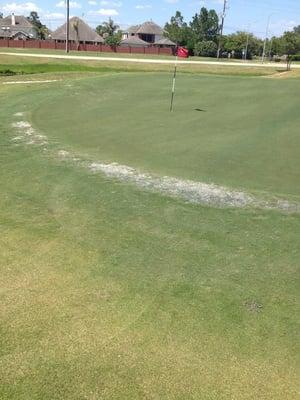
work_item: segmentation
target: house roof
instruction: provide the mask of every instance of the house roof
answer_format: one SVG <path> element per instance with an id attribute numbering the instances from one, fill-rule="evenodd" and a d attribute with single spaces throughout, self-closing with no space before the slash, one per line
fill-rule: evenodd
<path id="1" fill-rule="evenodd" d="M 104 39 L 99 35 L 88 25 L 81 19 L 77 17 L 70 18 L 70 40 L 75 41 L 90 42 L 94 42 L 103 43 Z M 56 40 L 66 40 L 66 23 L 65 23 L 52 33 L 51 37 Z"/>
<path id="2" fill-rule="evenodd" d="M 146 21 L 139 27 L 136 33 L 139 34 L 149 34 L 158 35 L 162 35 L 164 31 L 160 26 L 151 21 Z"/>
<path id="3" fill-rule="evenodd" d="M 130 36 L 127 38 L 122 40 L 121 43 L 121 44 L 125 45 L 134 46 L 145 46 L 143 47 L 149 46 L 149 43 L 145 41 L 144 41 L 137 36 Z"/>
<path id="4" fill-rule="evenodd" d="M 154 43 L 156 45 L 174 46 L 176 46 L 176 43 L 172 41 L 168 38 L 164 38 L 166 37 L 162 38 Z"/>
<path id="5" fill-rule="evenodd" d="M 128 33 L 131 34 L 143 34 L 162 35 L 164 32 L 164 30 L 158 25 L 152 21 L 147 21 L 140 25 L 131 26 L 128 30 Z"/>
<path id="6" fill-rule="evenodd" d="M 132 25 L 134 26 L 130 26 L 128 29 L 128 33 L 131 34 L 136 34 L 137 30 L 139 29 L 141 25 Z"/>
<path id="7" fill-rule="evenodd" d="M 2 30 L 0 26 L 0 37 L 3 38 L 13 38 L 19 34 L 21 34 L 28 38 L 32 38 L 33 36 L 33 35 L 26 32 L 22 29 L 13 30 Z"/>
<path id="8" fill-rule="evenodd" d="M 22 28 L 33 28 L 33 26 L 32 24 L 27 18 L 23 16 L 19 16 L 15 15 L 15 25 L 12 25 L 12 15 L 11 15 L 4 18 L 0 19 L 0 27 L 18 27 L 18 29 Z"/>
<path id="9" fill-rule="evenodd" d="M 12 25 L 12 15 L 11 15 L 4 18 L 0 19 L 0 37 L 5 38 L 10 38 L 15 36 L 19 33 L 21 33 L 28 37 L 28 38 L 32 38 L 36 37 L 36 32 L 35 28 L 30 21 L 28 21 L 26 17 L 22 16 L 15 16 L 15 25 Z"/>

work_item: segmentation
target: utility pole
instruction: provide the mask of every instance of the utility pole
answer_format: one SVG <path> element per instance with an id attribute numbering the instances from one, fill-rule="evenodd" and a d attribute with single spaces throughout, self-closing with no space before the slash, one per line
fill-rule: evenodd
<path id="1" fill-rule="evenodd" d="M 274 16 L 274 13 L 273 13 L 269 15 L 268 18 L 266 29 L 266 34 L 264 42 L 262 58 L 262 62 L 263 64 L 265 59 L 266 53 L 266 46 L 269 33 L 270 21 L 273 14 Z"/>
<path id="2" fill-rule="evenodd" d="M 70 27 L 70 23 L 69 19 L 70 15 L 70 4 L 69 0 L 66 0 L 66 53 L 69 53 L 69 45 Z"/>
<path id="3" fill-rule="evenodd" d="M 247 37 L 246 43 L 245 54 L 244 59 L 246 62 L 247 58 L 249 44 L 249 40 L 250 32 L 248 28 Z"/>
<path id="4" fill-rule="evenodd" d="M 228 0 L 224 0 L 223 9 L 221 20 L 220 31 L 219 41 L 217 55 L 218 60 L 220 57 L 221 50 L 222 44 L 222 39 L 224 27 L 224 23 L 226 14 L 227 4 Z"/>
<path id="5" fill-rule="evenodd" d="M 274 37 L 272 36 L 270 43 L 269 54 L 269 60 L 271 61 L 272 52 L 273 42 Z"/>

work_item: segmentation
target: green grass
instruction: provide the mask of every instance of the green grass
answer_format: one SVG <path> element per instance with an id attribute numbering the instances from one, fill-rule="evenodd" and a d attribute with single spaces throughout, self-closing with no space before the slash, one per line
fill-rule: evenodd
<path id="1" fill-rule="evenodd" d="M 293 174 L 287 175 L 298 166 L 295 158 L 297 115 L 297 79 L 292 83 L 254 78 L 179 76 L 175 113 L 170 117 L 164 105 L 168 97 L 170 77 L 163 74 L 134 75 L 122 74 L 73 81 L 71 75 L 65 83 L 37 86 L 0 86 L 0 94 L 5 100 L 0 108 L 1 184 L 0 206 L 1 290 L 0 398 L 5 400 L 183 399 L 219 400 L 240 399 L 295 400 L 298 392 L 299 352 L 298 342 L 299 320 L 299 215 L 259 210 L 218 209 L 189 204 L 90 173 L 72 163 L 62 162 L 38 147 L 13 144 L 10 139 L 15 134 L 11 126 L 16 112 L 25 111 L 36 129 L 48 135 L 51 148 L 67 148 L 89 157 L 125 162 L 143 169 L 200 179 L 208 179 L 253 189 L 284 193 L 286 197 L 298 195 Z M 237 173 L 237 164 L 228 167 L 228 160 L 243 161 Z M 275 121 L 268 130 L 273 104 Z M 206 109 L 206 113 L 193 111 L 194 106 Z M 260 107 L 264 107 L 267 121 L 263 121 Z M 252 123 L 246 113 L 259 116 Z M 229 102 L 240 112 L 230 113 Z M 252 302 L 263 308 L 248 307 Z M 288 92 L 289 106 L 284 103 Z"/>
<path id="2" fill-rule="evenodd" d="M 6 55 L 0 54 L 0 74 L 9 67 L 13 72 L 20 74 L 26 74 L 59 72 L 78 71 L 101 72 L 108 69 L 113 71 L 142 72 L 151 72 L 155 71 L 159 72 L 170 71 L 173 69 L 173 65 L 163 64 L 146 64 L 127 62 L 101 60 L 101 55 L 98 60 L 86 60 L 39 58 L 31 58 L 22 55 L 27 53 L 48 54 L 57 54 L 57 52 L 25 51 L 17 51 L 18 56 Z M 180 65 L 180 72 L 199 74 L 200 73 L 224 75 L 259 76 L 271 75 L 282 70 L 274 67 L 265 68 L 253 67 L 246 67 L 240 66 L 238 62 L 236 66 L 212 65 Z M 77 55 L 82 56 L 91 54 L 76 53 L 71 56 Z M 175 62 L 175 59 L 171 59 Z"/>
<path id="3" fill-rule="evenodd" d="M 95 160 L 115 161 L 159 174 L 216 183 L 253 191 L 257 190 L 289 196 L 300 196 L 299 177 L 299 140 L 298 129 L 300 122 L 297 99 L 300 88 L 300 80 L 276 80 L 261 78 L 217 77 L 185 75 L 178 75 L 174 113 L 169 112 L 171 76 L 167 74 L 150 74 L 146 80 L 144 74 L 114 75 L 84 80 L 72 87 L 59 84 L 38 93 L 31 101 L 31 118 L 35 126 L 65 147 L 87 155 Z"/>

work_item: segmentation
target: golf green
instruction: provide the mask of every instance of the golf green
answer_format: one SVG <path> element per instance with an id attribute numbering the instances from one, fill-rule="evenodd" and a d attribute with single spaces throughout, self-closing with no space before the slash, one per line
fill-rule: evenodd
<path id="1" fill-rule="evenodd" d="M 299 177 L 300 164 L 298 151 L 300 143 L 299 131 L 300 121 L 298 98 L 300 87 L 300 80 L 283 80 L 271 78 L 217 77 L 182 74 L 178 76 L 174 113 L 169 112 L 171 76 L 167 74 L 112 74 L 112 75 L 78 81 L 70 84 L 53 85 L 35 96 L 32 117 L 34 126 L 65 147 L 99 161 L 116 162 L 159 174 L 221 184 L 252 191 L 260 191 L 287 196 L 300 194 Z"/>

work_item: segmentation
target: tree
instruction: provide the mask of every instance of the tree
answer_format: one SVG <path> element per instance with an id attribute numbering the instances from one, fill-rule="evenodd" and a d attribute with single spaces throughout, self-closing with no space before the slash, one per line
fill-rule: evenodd
<path id="1" fill-rule="evenodd" d="M 3 14 L 4 13 L 0 12 L 0 19 L 3 19 Z"/>
<path id="2" fill-rule="evenodd" d="M 290 31 L 286 32 L 285 32 L 282 37 L 283 43 L 283 48 L 286 54 L 289 55 L 293 55 L 298 53 L 299 51 L 300 53 L 300 34 L 294 31 L 290 32 Z"/>
<path id="3" fill-rule="evenodd" d="M 105 38 L 105 37 L 112 36 L 116 33 L 119 28 L 119 26 L 115 24 L 113 20 L 110 17 L 109 20 L 100 25 L 99 24 L 96 28 L 97 33 Z"/>
<path id="4" fill-rule="evenodd" d="M 176 11 L 176 12 L 175 16 L 171 17 L 171 18 L 170 22 L 166 23 L 164 29 L 165 32 L 164 35 L 177 44 L 181 46 L 186 46 L 188 42 L 190 31 L 189 33 L 189 28 L 186 22 L 184 22 L 184 19 L 180 11 Z"/>
<path id="5" fill-rule="evenodd" d="M 259 55 L 262 51 L 262 45 L 263 47 L 262 41 L 250 33 L 242 31 L 238 31 L 238 32 L 228 35 L 224 37 L 224 45 L 223 47 L 226 52 L 230 53 L 234 52 L 236 58 L 242 58 L 245 53 L 247 47 L 247 58 L 251 58 L 255 55 Z"/>
<path id="6" fill-rule="evenodd" d="M 119 29 L 119 26 L 115 24 L 113 20 L 110 17 L 109 20 L 105 22 L 104 22 L 96 27 L 96 32 L 105 39 L 105 43 L 109 45 L 118 45 L 120 42 L 122 38 L 122 33 Z"/>
<path id="7" fill-rule="evenodd" d="M 194 54 L 197 56 L 210 57 L 216 57 L 217 51 L 217 45 L 215 42 L 211 41 L 204 41 L 196 43 L 194 50 Z"/>
<path id="8" fill-rule="evenodd" d="M 284 33 L 282 37 L 283 43 L 283 48 L 285 53 L 287 57 L 287 70 L 291 70 L 291 64 L 294 56 L 299 52 L 300 52 L 300 34 L 298 33 L 297 32 L 297 28 L 292 31 L 292 32 L 288 31 Z"/>
<path id="9" fill-rule="evenodd" d="M 294 26 L 293 32 L 300 35 L 300 25 L 299 25 L 295 27 Z"/>
<path id="10" fill-rule="evenodd" d="M 204 7 L 202 7 L 199 14 L 195 14 L 190 24 L 190 26 L 194 36 L 195 44 L 201 41 L 213 41 L 217 43 L 218 34 L 219 30 L 219 18 L 215 10 L 208 10 Z"/>
<path id="11" fill-rule="evenodd" d="M 115 46 L 119 45 L 122 39 L 122 32 L 123 31 L 119 30 L 117 32 L 110 36 L 108 36 L 105 38 L 105 42 L 106 44 L 111 46 Z"/>
<path id="12" fill-rule="evenodd" d="M 285 51 L 284 50 L 284 43 L 282 37 L 275 37 L 275 36 L 271 38 L 272 46 L 271 53 L 274 57 L 274 55 L 281 56 L 283 55 Z"/>
<path id="13" fill-rule="evenodd" d="M 35 30 L 36 30 L 37 36 L 40 39 L 46 39 L 47 36 L 49 32 L 49 31 L 45 24 L 44 26 L 41 22 L 37 12 L 33 10 L 27 18 L 28 21 L 33 25 Z"/>

